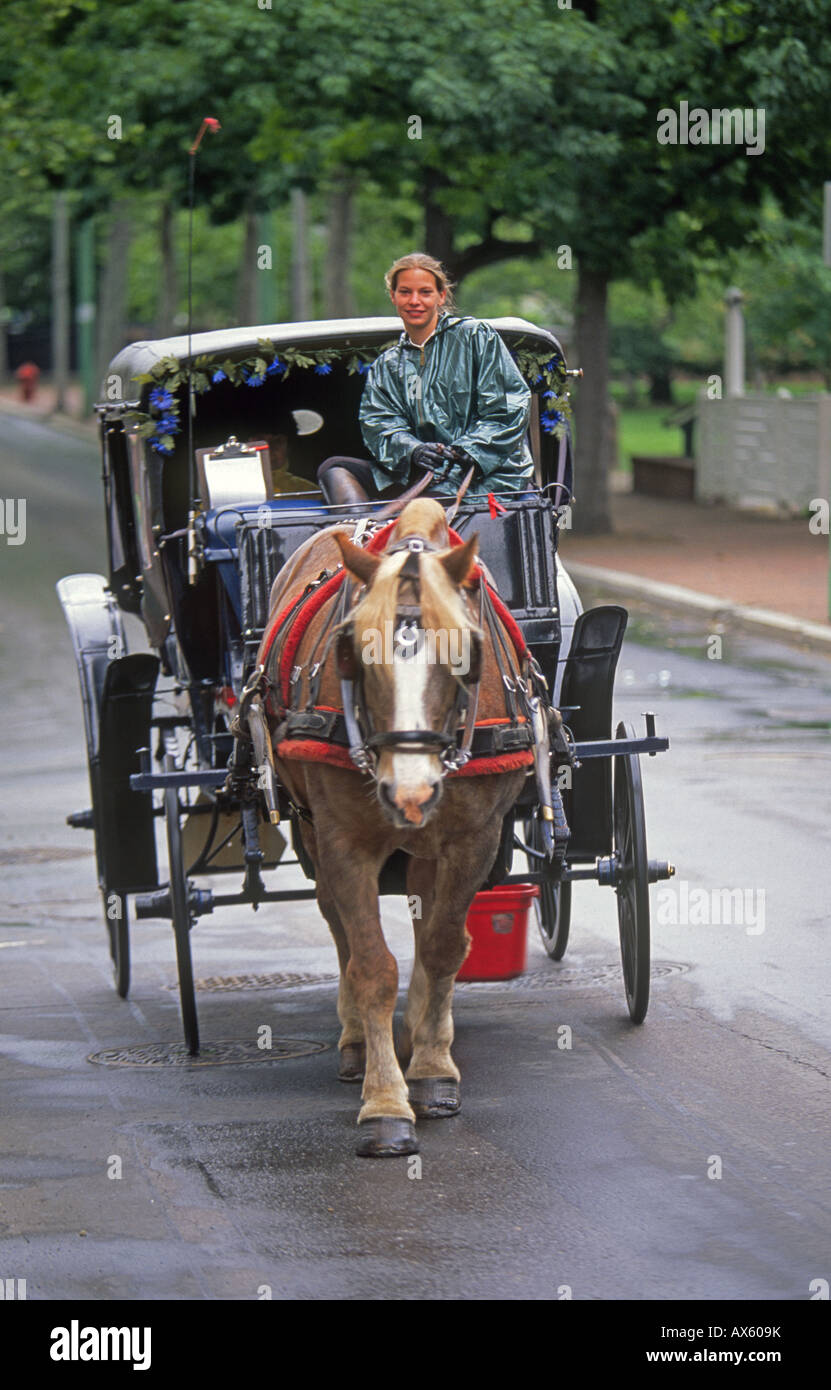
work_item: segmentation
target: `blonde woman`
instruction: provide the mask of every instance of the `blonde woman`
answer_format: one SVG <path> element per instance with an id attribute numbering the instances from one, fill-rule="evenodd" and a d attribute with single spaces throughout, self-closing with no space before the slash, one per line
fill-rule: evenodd
<path id="1" fill-rule="evenodd" d="M 472 494 L 526 489 L 533 480 L 533 464 L 527 440 L 531 393 L 498 333 L 482 321 L 453 312 L 451 285 L 441 263 L 421 252 L 400 257 L 384 276 L 390 298 L 405 327 L 398 342 L 379 356 L 368 371 L 359 417 L 364 441 L 372 461 L 334 456 L 320 466 L 317 479 L 331 504 L 348 504 L 398 492 L 430 470 L 435 474 L 428 493 L 454 492 L 471 466 L 475 471 L 469 490 Z"/>

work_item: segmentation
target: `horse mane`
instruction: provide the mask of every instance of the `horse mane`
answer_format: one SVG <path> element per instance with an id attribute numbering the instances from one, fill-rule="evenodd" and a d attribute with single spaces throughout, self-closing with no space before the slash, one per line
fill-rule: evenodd
<path id="1" fill-rule="evenodd" d="M 394 539 L 399 541 L 409 535 L 419 535 L 438 543 L 446 541 L 445 551 L 420 551 L 420 604 L 423 628 L 436 632 L 469 629 L 478 633 L 477 624 L 472 621 L 459 589 L 450 578 L 441 562 L 442 555 L 450 552 L 449 535 L 443 509 L 434 500 L 418 498 L 406 506 L 395 528 Z M 355 631 L 359 634 L 367 630 L 383 631 L 385 621 L 394 621 L 399 599 L 400 572 L 408 557 L 408 551 L 401 551 L 384 555 L 369 588 L 354 610 Z"/>

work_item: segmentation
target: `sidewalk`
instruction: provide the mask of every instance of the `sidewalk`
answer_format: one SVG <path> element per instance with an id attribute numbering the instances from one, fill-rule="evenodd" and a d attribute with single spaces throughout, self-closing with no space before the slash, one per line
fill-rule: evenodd
<path id="1" fill-rule="evenodd" d="M 690 591 L 689 605 L 702 609 L 721 610 L 746 622 L 758 617 L 760 624 L 822 640 L 827 637 L 831 652 L 831 625 L 828 621 L 829 536 L 811 534 L 807 518 L 774 517 L 722 507 L 699 506 L 691 502 L 655 498 L 626 492 L 612 495 L 614 534 L 606 536 L 579 536 L 568 530 L 561 532 L 560 548 L 563 559 L 579 586 L 580 575 L 608 581 L 610 589 L 616 586 L 665 603 L 682 601 L 683 595 L 673 595 L 669 585 Z"/>
<path id="2" fill-rule="evenodd" d="M 48 383 L 38 386 L 35 399 L 28 403 L 22 401 L 17 385 L 10 384 L 0 389 L 0 412 L 48 424 L 78 436 L 92 440 L 97 438 L 97 423 L 94 417 L 82 418 L 83 400 L 81 386 L 73 382 L 68 386 L 64 396 L 64 411 L 56 412 L 56 393 L 54 387 Z"/>

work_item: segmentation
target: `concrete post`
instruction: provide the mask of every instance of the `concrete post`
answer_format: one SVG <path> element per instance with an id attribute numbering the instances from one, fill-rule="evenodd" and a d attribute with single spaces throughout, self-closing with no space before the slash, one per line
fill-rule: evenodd
<path id="1" fill-rule="evenodd" d="M 726 397 L 739 397 L 745 394 L 745 356 L 744 323 L 742 305 L 744 297 L 742 291 L 735 287 L 730 287 L 725 294 L 727 309 L 725 328 L 725 369 L 724 376 Z"/>
<path id="2" fill-rule="evenodd" d="M 725 294 L 724 301 L 727 306 L 727 316 L 724 323 L 724 396 L 745 396 L 745 317 L 742 312 L 742 305 L 745 300 L 741 290 L 732 285 Z"/>

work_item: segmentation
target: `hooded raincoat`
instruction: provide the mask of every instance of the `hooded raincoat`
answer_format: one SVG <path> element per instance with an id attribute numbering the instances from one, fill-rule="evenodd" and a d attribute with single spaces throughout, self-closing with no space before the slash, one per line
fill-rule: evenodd
<path id="1" fill-rule="evenodd" d="M 471 494 L 526 489 L 533 481 L 533 463 L 527 441 L 531 393 L 497 331 L 478 319 L 441 314 L 433 334 L 421 347 L 412 342 L 406 332 L 371 365 L 358 414 L 364 441 L 373 458 L 372 471 L 379 490 L 408 480 L 410 454 L 419 443 L 436 442 L 461 446 L 479 465 L 469 490 Z M 452 483 L 458 487 L 467 470 L 457 464 L 449 475 Z"/>

